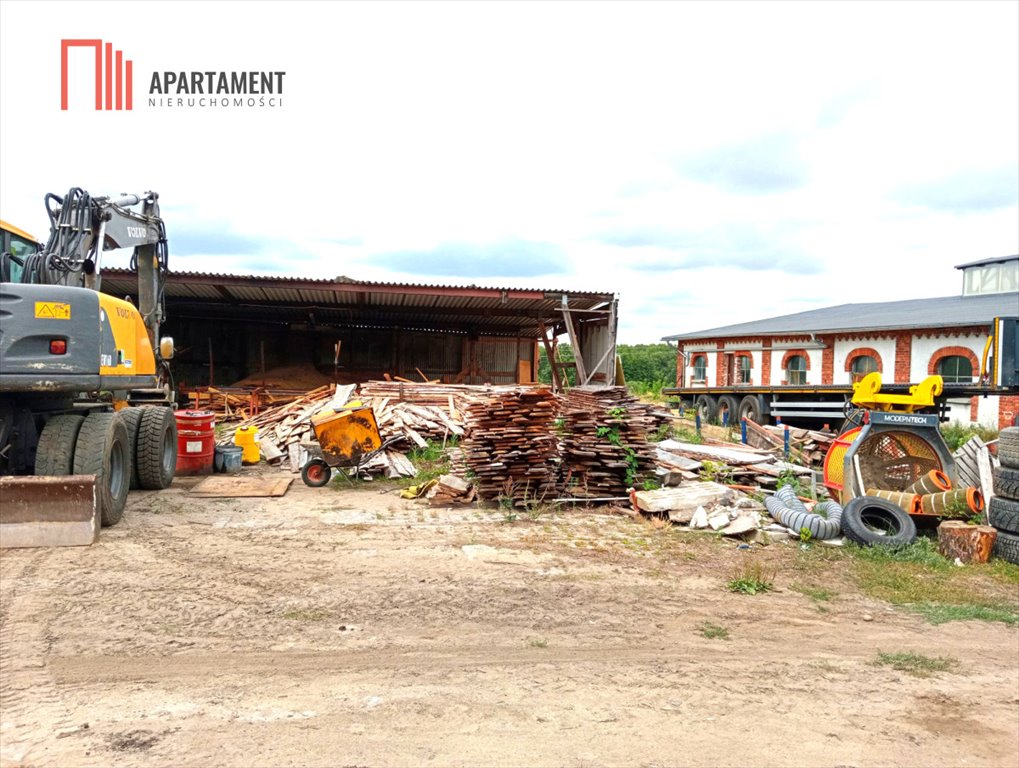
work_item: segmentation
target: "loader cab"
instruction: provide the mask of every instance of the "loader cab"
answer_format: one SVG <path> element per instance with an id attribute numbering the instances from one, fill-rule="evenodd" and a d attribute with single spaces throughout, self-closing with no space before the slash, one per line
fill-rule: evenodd
<path id="1" fill-rule="evenodd" d="M 42 245 L 26 232 L 0 219 L 0 282 L 20 282 L 21 276 L 26 258 L 42 250 Z"/>

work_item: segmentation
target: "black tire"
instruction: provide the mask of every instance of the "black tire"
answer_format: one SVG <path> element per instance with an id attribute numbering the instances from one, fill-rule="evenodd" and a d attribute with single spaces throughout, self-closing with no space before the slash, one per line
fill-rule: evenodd
<path id="1" fill-rule="evenodd" d="M 74 466 L 74 456 L 76 441 L 82 425 L 86 417 L 78 414 L 66 414 L 52 417 L 46 423 L 38 440 L 35 461 L 34 474 L 38 476 L 50 475 L 63 476 L 72 474 Z"/>
<path id="2" fill-rule="evenodd" d="M 119 411 L 121 417 L 124 421 L 128 435 L 128 443 L 133 458 L 130 488 L 134 490 L 140 487 L 138 475 L 138 451 L 137 453 L 139 424 L 143 413 L 143 409 L 139 407 L 129 407 Z"/>
<path id="3" fill-rule="evenodd" d="M 871 497 L 858 497 L 853 499 L 845 506 L 841 520 L 842 531 L 845 536 L 858 544 L 865 546 L 875 545 L 896 547 L 910 544 L 916 539 L 917 533 L 915 524 L 908 514 L 894 504 L 883 499 Z"/>
<path id="4" fill-rule="evenodd" d="M 89 415 L 84 421 L 79 432 L 74 455 L 74 474 L 96 475 L 96 498 L 103 526 L 114 526 L 122 517 L 130 485 L 132 458 L 125 423 L 116 412 L 97 412 Z"/>
<path id="5" fill-rule="evenodd" d="M 718 398 L 717 413 L 717 419 L 721 425 L 724 421 L 724 414 L 728 412 L 728 425 L 735 425 L 738 421 L 739 400 L 735 397 L 730 395 L 723 395 Z"/>
<path id="6" fill-rule="evenodd" d="M 710 423 L 714 421 L 717 415 L 717 401 L 713 396 L 706 394 L 701 394 L 696 396 L 693 402 L 695 410 L 699 412 L 703 423 Z"/>
<path id="7" fill-rule="evenodd" d="M 316 488 L 325 486 L 331 480 L 331 470 L 324 460 L 320 459 L 312 459 L 302 466 L 301 475 L 303 481 L 307 486 Z"/>
<path id="8" fill-rule="evenodd" d="M 161 490 L 169 487 L 175 475 L 177 459 L 177 430 L 175 418 L 171 409 L 160 406 L 148 406 L 140 409 L 142 414 L 139 426 L 136 452 L 139 484 L 140 488 L 150 490 Z"/>
<path id="9" fill-rule="evenodd" d="M 1019 499 L 1019 469 L 1015 469 L 1001 466 L 993 469 L 993 486 L 995 495 L 1011 499 Z"/>
<path id="10" fill-rule="evenodd" d="M 998 529 L 1013 533 L 1019 534 L 1019 501 L 997 496 L 993 496 L 988 503 L 988 518 L 990 525 Z"/>
<path id="11" fill-rule="evenodd" d="M 1000 431 L 998 441 L 998 457 L 1002 466 L 1019 469 L 1019 427 L 1008 427 Z"/>
<path id="12" fill-rule="evenodd" d="M 994 557 L 1019 565 L 1019 534 L 1010 533 L 1005 531 L 998 530 L 994 545 L 992 549 Z"/>
<path id="13" fill-rule="evenodd" d="M 740 420 L 744 418 L 759 424 L 763 423 L 762 420 L 762 411 L 760 401 L 757 395 L 746 395 L 740 402 L 738 412 Z"/>

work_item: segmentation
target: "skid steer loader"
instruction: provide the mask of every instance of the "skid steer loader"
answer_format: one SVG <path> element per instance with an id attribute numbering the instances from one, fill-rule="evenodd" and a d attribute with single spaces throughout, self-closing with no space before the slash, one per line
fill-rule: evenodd
<path id="1" fill-rule="evenodd" d="M 121 519 L 129 488 L 164 489 L 172 482 L 176 465 L 177 442 L 172 382 L 167 361 L 173 356 L 173 339 L 159 339 L 159 325 L 163 318 L 163 285 L 167 269 L 167 240 L 155 192 L 117 198 L 93 197 L 80 188 L 72 188 L 63 198 L 49 193 L 45 200 L 51 231 L 46 244 L 35 243 L 26 233 L 0 221 L 3 249 L 0 255 L 0 547 L 87 545 L 95 541 L 101 526 L 114 525 Z M 104 250 L 133 248 L 131 265 L 138 275 L 137 304 L 101 293 L 101 261 Z"/>

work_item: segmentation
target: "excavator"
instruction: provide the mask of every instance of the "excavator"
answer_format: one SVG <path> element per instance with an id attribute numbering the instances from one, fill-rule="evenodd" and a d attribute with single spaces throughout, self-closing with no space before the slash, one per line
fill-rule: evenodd
<path id="1" fill-rule="evenodd" d="M 130 488 L 165 489 L 173 480 L 178 456 L 173 387 L 168 361 L 173 357 L 173 339 L 158 336 L 164 313 L 163 289 L 168 263 L 167 237 L 155 192 L 96 198 L 80 188 L 72 188 L 63 197 L 50 193 L 44 198 L 51 231 L 45 244 L 35 242 L 26 232 L 0 221 L 3 249 L 0 253 L 0 547 L 89 545 L 97 539 L 101 527 L 120 522 Z M 129 248 L 138 283 L 136 302 L 101 293 L 103 252 Z"/>

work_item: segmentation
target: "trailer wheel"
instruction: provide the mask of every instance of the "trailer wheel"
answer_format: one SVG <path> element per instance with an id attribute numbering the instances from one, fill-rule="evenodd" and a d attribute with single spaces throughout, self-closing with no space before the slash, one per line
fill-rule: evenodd
<path id="1" fill-rule="evenodd" d="M 708 423 L 713 422 L 717 415 L 717 402 L 713 396 L 706 394 L 701 394 L 696 396 L 693 402 L 695 408 L 700 414 L 702 421 Z"/>
<path id="2" fill-rule="evenodd" d="M 75 447 L 79 432 L 85 419 L 84 415 L 72 414 L 54 416 L 47 421 L 38 440 L 36 453 L 34 474 L 38 476 L 48 475 L 65 476 L 73 473 Z"/>
<path id="3" fill-rule="evenodd" d="M 726 423 L 725 414 L 728 414 L 728 424 L 732 425 L 736 423 L 738 414 L 739 402 L 736 397 L 729 395 L 723 395 L 718 398 L 717 415 L 719 423 Z"/>
<path id="4" fill-rule="evenodd" d="M 139 484 L 141 488 L 151 490 L 161 490 L 169 487 L 175 475 L 177 459 L 177 431 L 175 417 L 170 408 L 159 406 L 149 406 L 140 409 L 142 414 L 139 424 L 136 455 L 137 459 Z"/>
<path id="5" fill-rule="evenodd" d="M 143 409 L 139 407 L 128 407 L 118 412 L 125 423 L 128 435 L 128 445 L 133 459 L 130 485 L 130 489 L 134 490 L 140 487 L 138 475 L 138 440 L 139 424 L 143 413 Z"/>
<path id="6" fill-rule="evenodd" d="M 845 507 L 841 520 L 841 528 L 846 537 L 862 546 L 904 546 L 913 542 L 917 535 L 916 526 L 908 514 L 896 505 L 883 499 L 863 496 L 852 499 Z"/>
<path id="7" fill-rule="evenodd" d="M 97 501 L 103 526 L 114 526 L 122 517 L 130 485 L 132 457 L 128 442 L 127 430 L 123 420 L 114 412 L 97 412 L 89 415 L 84 421 L 79 432 L 74 455 L 74 474 L 95 475 Z"/>
<path id="8" fill-rule="evenodd" d="M 321 487 L 326 485 L 331 478 L 331 470 L 324 460 L 320 459 L 312 459 L 302 467 L 301 474 L 303 482 L 310 487 Z"/>
<path id="9" fill-rule="evenodd" d="M 760 401 L 757 395 L 746 395 L 740 402 L 738 412 L 740 420 L 745 418 L 758 424 L 762 423 L 762 415 Z"/>

